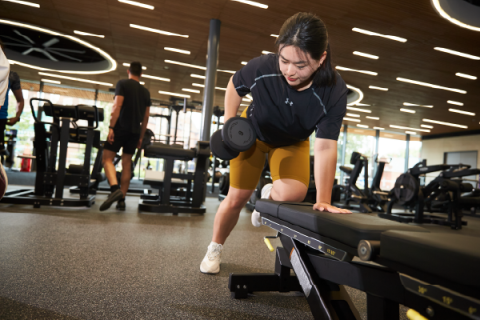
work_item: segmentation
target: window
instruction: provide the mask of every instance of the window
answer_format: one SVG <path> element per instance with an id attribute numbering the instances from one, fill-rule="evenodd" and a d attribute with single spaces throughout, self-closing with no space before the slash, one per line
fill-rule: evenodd
<path id="1" fill-rule="evenodd" d="M 393 189 L 396 180 L 405 170 L 405 161 L 406 139 L 406 135 L 396 134 L 397 133 L 380 132 L 379 145 L 379 157 L 390 158 L 391 162 L 385 165 L 385 167 L 380 186 L 381 190 L 389 190 Z"/>
<path id="2" fill-rule="evenodd" d="M 374 158 L 376 139 L 376 132 L 373 130 L 362 129 L 352 128 L 347 128 L 347 139 L 345 159 L 345 166 L 354 167 L 350 160 L 353 152 L 358 152 L 366 156 L 369 160 L 368 165 L 368 182 L 370 186 L 373 176 L 373 161 L 376 159 Z M 360 189 L 364 189 L 364 177 L 365 167 L 364 169 L 358 178 L 356 184 Z"/>
<path id="3" fill-rule="evenodd" d="M 416 164 L 422 161 L 421 155 L 422 143 L 421 138 L 419 137 L 410 136 L 409 147 L 409 157 L 407 166 L 410 168 L 414 166 Z"/>

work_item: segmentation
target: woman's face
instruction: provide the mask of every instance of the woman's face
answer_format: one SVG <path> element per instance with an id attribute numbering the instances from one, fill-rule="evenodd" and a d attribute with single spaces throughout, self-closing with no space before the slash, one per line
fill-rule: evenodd
<path id="1" fill-rule="evenodd" d="M 305 53 L 297 47 L 289 45 L 291 46 L 287 46 L 281 47 L 279 51 L 279 65 L 282 73 L 289 85 L 297 89 L 302 89 L 306 87 L 309 87 L 312 81 L 312 75 L 321 65 L 326 57 L 326 53 L 325 51 L 319 60 L 314 60 L 309 53 Z"/>

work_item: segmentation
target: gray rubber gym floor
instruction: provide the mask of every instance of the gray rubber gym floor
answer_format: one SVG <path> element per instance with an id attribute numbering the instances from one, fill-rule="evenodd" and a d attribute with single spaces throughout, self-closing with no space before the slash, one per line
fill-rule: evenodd
<path id="1" fill-rule="evenodd" d="M 269 252 L 263 241 L 264 235 L 274 235 L 273 231 L 267 227 L 255 228 L 250 223 L 250 212 L 243 210 L 237 225 L 225 246 L 221 272 L 217 275 L 200 274 L 199 267 L 211 239 L 214 216 L 219 203 L 215 198 L 206 198 L 207 213 L 203 215 L 159 215 L 141 214 L 137 212 L 138 196 L 127 196 L 127 211 L 119 212 L 114 209 L 101 213 L 97 210 L 108 194 L 98 194 L 96 204 L 91 208 L 78 209 L 51 207 L 36 209 L 30 206 L 0 204 L 0 319 L 227 319 L 312 319 L 306 299 L 299 293 L 257 293 L 245 300 L 233 300 L 228 289 L 228 277 L 230 273 L 260 272 L 272 273 L 274 265 L 274 253 Z M 352 289 L 350 294 L 365 320 L 365 294 Z M 406 309 L 401 307 L 402 320 L 405 316 Z"/>

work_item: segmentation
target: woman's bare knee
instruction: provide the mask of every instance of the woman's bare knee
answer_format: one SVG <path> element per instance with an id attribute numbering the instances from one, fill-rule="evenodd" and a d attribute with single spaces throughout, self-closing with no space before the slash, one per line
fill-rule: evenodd
<path id="1" fill-rule="evenodd" d="M 275 199 L 275 201 L 292 202 L 301 202 L 305 199 L 306 193 L 294 192 L 287 193 L 285 192 L 277 195 L 278 199 L 279 200 Z"/>
<path id="2" fill-rule="evenodd" d="M 305 198 L 308 188 L 301 182 L 296 180 L 290 179 L 281 179 L 273 182 L 273 187 L 271 193 L 271 198 L 276 201 L 302 202 Z"/>
<path id="3" fill-rule="evenodd" d="M 233 209 L 238 209 L 236 210 L 243 208 L 250 198 L 251 194 L 252 194 L 253 190 L 247 190 L 237 189 L 230 187 L 228 194 L 224 201 L 226 201 L 228 206 Z"/>

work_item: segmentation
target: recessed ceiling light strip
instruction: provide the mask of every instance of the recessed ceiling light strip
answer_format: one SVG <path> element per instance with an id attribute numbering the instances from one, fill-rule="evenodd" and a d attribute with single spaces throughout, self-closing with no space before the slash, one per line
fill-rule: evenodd
<path id="1" fill-rule="evenodd" d="M 346 113 L 346 116 L 350 117 L 359 118 L 360 116 L 361 115 L 349 113 Z"/>
<path id="2" fill-rule="evenodd" d="M 386 88 L 375 86 L 369 86 L 370 89 L 373 89 L 383 91 L 388 91 L 388 88 Z"/>
<path id="3" fill-rule="evenodd" d="M 204 84 L 192 83 L 192 86 L 204 88 L 205 86 Z M 226 88 L 219 87 L 215 87 L 215 89 L 220 90 L 226 91 Z M 253 101 L 247 98 L 249 97 L 246 97 L 249 101 Z"/>
<path id="4" fill-rule="evenodd" d="M 430 132 L 430 130 L 424 129 L 419 129 L 407 127 L 394 125 L 390 125 L 390 127 L 398 129 L 408 130 L 415 131 Z"/>
<path id="5" fill-rule="evenodd" d="M 182 91 L 190 92 L 199 94 L 200 92 L 200 90 L 191 89 L 187 88 L 182 88 Z"/>
<path id="6" fill-rule="evenodd" d="M 144 78 L 147 78 L 157 80 L 168 82 L 172 81 L 168 78 L 159 77 L 145 74 L 142 74 L 143 79 Z"/>
<path id="7" fill-rule="evenodd" d="M 456 101 L 448 100 L 447 103 L 455 105 L 462 106 L 464 105 L 464 103 Z"/>
<path id="8" fill-rule="evenodd" d="M 361 122 L 361 120 L 352 118 L 344 117 L 343 120 L 348 121 L 357 122 Z"/>
<path id="9" fill-rule="evenodd" d="M 353 54 L 356 55 L 372 59 L 379 59 L 379 56 L 369 54 L 357 51 L 354 51 Z"/>
<path id="10" fill-rule="evenodd" d="M 378 130 L 386 130 L 384 128 L 380 127 L 373 127 L 373 129 Z"/>
<path id="11" fill-rule="evenodd" d="M 136 6 L 152 10 L 154 10 L 154 6 L 141 3 L 136 1 L 126 0 L 118 0 L 119 2 Z"/>
<path id="12" fill-rule="evenodd" d="M 41 79 L 42 82 L 44 82 L 56 84 L 61 84 L 61 81 L 52 80 L 48 79 Z"/>
<path id="13" fill-rule="evenodd" d="M 405 106 L 413 106 L 422 107 L 429 108 L 433 108 L 433 105 L 422 105 L 416 104 L 405 102 L 402 104 Z"/>
<path id="14" fill-rule="evenodd" d="M 476 80 L 477 78 L 478 77 L 462 73 L 457 72 L 455 75 L 459 77 L 460 77 L 472 80 Z"/>
<path id="15" fill-rule="evenodd" d="M 424 128 L 434 129 L 433 128 L 433 126 L 429 125 L 421 124 L 420 126 Z"/>
<path id="16" fill-rule="evenodd" d="M 191 77 L 196 78 L 202 79 L 206 79 L 206 77 L 201 75 L 194 74 L 190 74 Z"/>
<path id="17" fill-rule="evenodd" d="M 94 34 L 80 31 L 76 30 L 74 30 L 74 33 L 79 35 L 90 36 L 102 38 L 106 37 L 104 35 Z"/>
<path id="18" fill-rule="evenodd" d="M 467 129 L 468 127 L 468 126 L 456 124 L 445 122 L 435 120 L 427 119 L 422 119 L 422 121 L 430 123 L 433 123 L 442 125 L 446 126 L 457 127 Z"/>
<path id="19" fill-rule="evenodd" d="M 448 111 L 451 112 L 467 115 L 471 116 L 475 116 L 476 115 L 475 113 L 462 110 L 457 109 L 449 108 Z"/>
<path id="20" fill-rule="evenodd" d="M 33 7 L 40 8 L 40 6 L 39 4 L 26 1 L 14 0 L 3 0 L 3 1 L 15 3 L 19 4 Z"/>
<path id="21" fill-rule="evenodd" d="M 374 120 L 381 120 L 379 119 L 381 118 L 377 117 L 366 116 L 366 118 Z"/>
<path id="22" fill-rule="evenodd" d="M 361 70 L 348 68 L 340 66 L 336 66 L 337 71 L 338 70 L 345 71 L 357 72 L 359 73 L 366 74 L 376 76 L 378 75 L 378 73 L 366 70 Z"/>
<path id="23" fill-rule="evenodd" d="M 401 112 L 412 113 L 412 114 L 417 112 L 414 110 L 404 108 L 400 108 L 400 110 Z"/>
<path id="24" fill-rule="evenodd" d="M 175 33 L 165 31 L 157 29 L 147 27 L 138 25 L 136 24 L 130 24 L 130 27 L 138 29 L 145 31 L 147 31 L 164 35 L 172 36 L 176 36 L 186 38 L 190 37 L 187 35 L 183 35 Z"/>
<path id="25" fill-rule="evenodd" d="M 164 50 L 174 52 L 190 55 L 191 53 L 190 51 L 186 50 L 179 49 L 175 48 L 168 47 L 164 47 Z"/>
<path id="26" fill-rule="evenodd" d="M 368 125 L 358 124 L 355 126 L 365 128 L 369 128 L 369 126 Z"/>
<path id="27" fill-rule="evenodd" d="M 246 0 L 231 0 L 233 1 L 242 3 L 257 7 L 264 9 L 267 9 L 268 7 L 269 6 L 258 2 Z"/>
<path id="28" fill-rule="evenodd" d="M 347 109 L 350 110 L 360 112 L 369 113 L 373 112 L 371 110 L 358 108 L 347 106 Z"/>
<path id="29" fill-rule="evenodd" d="M 109 83 L 102 82 L 85 79 L 72 77 L 65 76 L 47 73 L 43 72 L 39 72 L 40 75 L 42 75 L 57 78 L 69 80 L 82 82 L 96 84 L 107 86 L 113 86 L 113 84 Z"/>
<path id="30" fill-rule="evenodd" d="M 463 94 L 466 94 L 467 92 L 468 91 L 458 89 L 445 87 L 424 82 L 408 79 L 400 77 L 397 77 L 396 80 L 404 82 L 433 88 L 438 89 L 455 92 Z"/>
<path id="31" fill-rule="evenodd" d="M 376 36 L 385 38 L 401 42 L 406 42 L 407 40 L 407 39 L 395 36 L 390 35 L 386 35 L 370 31 L 363 29 L 357 28 L 353 28 L 352 31 L 357 32 L 368 35 L 372 36 Z"/>
<path id="32" fill-rule="evenodd" d="M 202 66 L 190 64 L 177 61 L 170 60 L 166 59 L 167 60 L 163 60 L 167 63 L 174 64 L 182 66 L 194 68 L 204 70 L 207 68 Z M 217 69 L 218 72 L 222 72 L 234 74 L 237 72 L 231 70 L 227 70 Z"/>
<path id="33" fill-rule="evenodd" d="M 434 51 L 435 50 L 451 54 L 474 60 L 480 60 L 480 57 L 465 53 L 449 49 L 440 47 L 434 47 Z"/>

